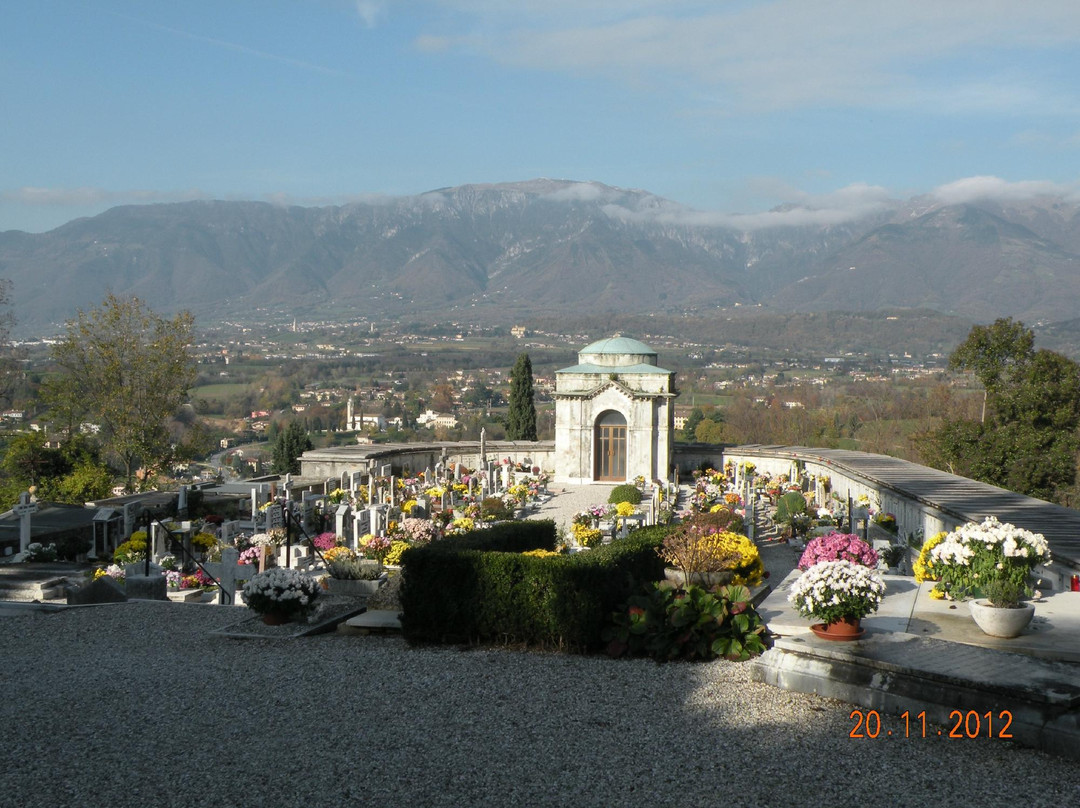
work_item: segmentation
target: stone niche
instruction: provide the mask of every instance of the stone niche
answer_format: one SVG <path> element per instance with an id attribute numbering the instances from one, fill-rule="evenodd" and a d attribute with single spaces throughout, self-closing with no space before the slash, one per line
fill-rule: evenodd
<path id="1" fill-rule="evenodd" d="M 577 365 L 556 371 L 555 480 L 570 484 L 632 481 L 640 475 L 648 481 L 667 478 L 672 460 L 674 408 L 674 373 L 657 366 L 657 353 L 639 341 L 623 337 L 613 337 L 590 344 L 579 352 Z"/>

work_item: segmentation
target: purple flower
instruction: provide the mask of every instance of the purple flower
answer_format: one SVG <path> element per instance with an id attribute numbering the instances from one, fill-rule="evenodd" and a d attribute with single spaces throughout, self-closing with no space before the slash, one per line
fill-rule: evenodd
<path id="1" fill-rule="evenodd" d="M 312 541 L 313 545 L 321 551 L 329 550 L 337 545 L 337 538 L 335 533 L 331 532 L 325 532 L 316 536 Z"/>
<path id="2" fill-rule="evenodd" d="M 846 560 L 872 568 L 876 568 L 878 561 L 878 554 L 865 542 L 856 535 L 835 532 L 813 539 L 809 542 L 797 565 L 800 570 L 806 570 L 816 564 L 826 561 Z"/>

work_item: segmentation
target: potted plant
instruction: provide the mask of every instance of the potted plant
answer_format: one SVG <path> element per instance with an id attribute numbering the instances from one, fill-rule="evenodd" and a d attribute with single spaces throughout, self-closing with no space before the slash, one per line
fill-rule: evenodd
<path id="1" fill-rule="evenodd" d="M 906 555 L 907 551 L 905 545 L 895 544 L 891 544 L 879 553 L 880 560 L 890 572 L 897 571 L 901 562 Z"/>
<path id="2" fill-rule="evenodd" d="M 846 559 L 819 562 L 808 568 L 793 584 L 788 599 L 804 617 L 817 618 L 823 622 L 811 626 L 811 630 L 819 637 L 830 640 L 856 640 L 866 632 L 861 626 L 861 619 L 876 610 L 882 601 L 885 585 L 880 575 L 873 569 Z"/>
<path id="3" fill-rule="evenodd" d="M 245 603 L 254 611 L 262 615 L 264 622 L 270 625 L 283 624 L 297 619 L 304 615 L 318 597 L 321 589 L 317 581 L 293 569 L 276 567 L 256 574 L 244 584 L 242 593 Z"/>
<path id="4" fill-rule="evenodd" d="M 814 538 L 807 545 L 798 563 L 798 569 L 806 570 L 819 563 L 827 561 L 846 560 L 872 568 L 878 565 L 878 554 L 865 542 L 855 534 L 843 534 L 835 531 L 824 536 Z"/>
<path id="5" fill-rule="evenodd" d="M 970 607 L 973 618 L 982 631 L 992 636 L 1007 638 L 1018 636 L 1034 616 L 1034 605 L 1021 599 L 1034 594 L 1031 584 L 1032 572 L 1037 565 L 1050 563 L 1050 547 L 1043 536 L 1007 523 L 1002 523 L 991 515 L 981 523 L 967 523 L 937 540 L 929 553 L 929 566 L 938 581 L 934 589 L 949 599 L 972 598 Z"/>
<path id="6" fill-rule="evenodd" d="M 779 496 L 773 518 L 774 522 L 785 527 L 785 537 L 792 538 L 806 531 L 809 527 L 811 521 L 806 501 L 803 495 L 797 492 L 789 492 Z"/>
<path id="7" fill-rule="evenodd" d="M 323 584 L 329 593 L 356 596 L 369 596 L 375 594 L 388 577 L 381 564 L 377 561 L 344 556 L 340 556 L 330 561 L 327 566 L 329 577 L 323 579 Z"/>

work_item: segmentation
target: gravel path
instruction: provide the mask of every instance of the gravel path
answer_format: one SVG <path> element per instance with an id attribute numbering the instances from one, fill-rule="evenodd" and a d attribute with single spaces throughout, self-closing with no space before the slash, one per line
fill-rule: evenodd
<path id="1" fill-rule="evenodd" d="M 329 635 L 288 641 L 226 639 L 207 632 L 237 620 L 235 608 L 138 602 L 50 613 L 28 612 L 0 619 L 0 648 L 5 684 L 0 716 L 7 742 L 0 744 L 0 807 L 327 806 L 355 804 L 427 806 L 657 806 L 898 805 L 1063 806 L 1080 800 L 1080 766 L 1001 741 L 887 737 L 851 741 L 851 706 L 750 682 L 748 665 L 724 662 L 668 665 L 497 649 L 411 648 L 398 638 Z M 899 717 L 887 717 L 886 727 L 900 730 Z"/>

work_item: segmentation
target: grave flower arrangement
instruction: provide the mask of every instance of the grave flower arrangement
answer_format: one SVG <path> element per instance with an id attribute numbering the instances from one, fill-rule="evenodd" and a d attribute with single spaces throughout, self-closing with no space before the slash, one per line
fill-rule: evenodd
<path id="1" fill-rule="evenodd" d="M 358 547 L 361 553 L 364 557 L 376 560 L 381 562 L 385 560 L 386 555 L 391 547 L 391 539 L 386 536 L 376 536 L 369 533 L 361 537 L 358 541 Z"/>
<path id="2" fill-rule="evenodd" d="M 462 517 L 453 520 L 446 528 L 445 532 L 447 536 L 456 535 L 461 535 L 473 531 L 476 527 L 475 522 L 472 518 L 466 517 Z"/>
<path id="3" fill-rule="evenodd" d="M 927 543 L 934 542 L 926 554 L 926 562 L 922 551 L 916 564 L 916 574 L 923 573 L 924 579 L 935 580 L 928 575 L 934 575 L 939 582 L 934 589 L 938 597 L 961 599 L 984 594 L 989 590 L 999 594 L 999 599 L 1015 600 L 1014 593 L 1034 594 L 1030 582 L 1032 571 L 1038 565 L 1049 565 L 1051 561 L 1049 546 L 1044 536 L 1000 521 L 991 515 L 981 523 L 967 523 L 942 537 L 934 536 Z"/>
<path id="4" fill-rule="evenodd" d="M 406 518 L 401 521 L 400 529 L 406 540 L 412 543 L 428 543 L 432 541 L 437 540 L 440 536 L 438 527 L 431 520 L 412 518 Z"/>
<path id="5" fill-rule="evenodd" d="M 330 577 L 341 580 L 377 580 L 383 575 L 383 568 L 380 563 L 365 559 L 360 559 L 353 557 L 339 557 L 329 562 L 327 569 Z"/>
<path id="6" fill-rule="evenodd" d="M 93 572 L 92 580 L 97 580 L 103 577 L 110 577 L 119 582 L 124 582 L 126 576 L 124 568 L 118 564 L 115 563 L 103 568 L 96 568 Z"/>
<path id="7" fill-rule="evenodd" d="M 799 569 L 806 570 L 817 564 L 828 561 L 846 560 L 872 568 L 876 568 L 879 560 L 877 552 L 855 534 L 845 534 L 833 532 L 823 536 L 813 538 L 807 545 L 797 565 Z"/>
<path id="8" fill-rule="evenodd" d="M 48 562 L 57 561 L 58 553 L 55 543 L 44 545 L 37 542 L 33 542 L 28 545 L 23 560 L 25 563 L 38 562 Z"/>
<path id="9" fill-rule="evenodd" d="M 348 547 L 337 545 L 324 552 L 323 557 L 325 561 L 328 565 L 337 560 L 344 559 L 352 559 L 356 558 L 356 553 Z"/>
<path id="10" fill-rule="evenodd" d="M 301 616 L 311 607 L 321 590 L 319 584 L 313 579 L 293 569 L 285 568 L 274 568 L 255 575 L 245 583 L 242 592 L 245 603 L 255 612 L 265 615 L 272 615 L 288 619 L 295 619 Z"/>
<path id="11" fill-rule="evenodd" d="M 217 543 L 217 539 L 213 534 L 206 532 L 199 532 L 194 535 L 191 540 L 192 545 L 197 551 L 207 552 L 214 548 Z"/>
<path id="12" fill-rule="evenodd" d="M 885 589 L 884 581 L 876 571 L 862 564 L 845 559 L 823 561 L 810 567 L 792 585 L 788 600 L 803 616 L 818 618 L 826 624 L 834 623 L 842 620 L 858 620 L 877 610 L 882 601 Z"/>
<path id="13" fill-rule="evenodd" d="M 573 541 L 579 546 L 589 548 L 597 546 L 601 543 L 603 536 L 603 532 L 598 528 L 592 528 L 591 526 L 574 522 L 572 526 L 572 533 Z"/>
<path id="14" fill-rule="evenodd" d="M 324 552 L 336 546 L 338 543 L 336 534 L 332 532 L 325 532 L 317 535 L 311 541 L 312 545 L 317 549 Z"/>
<path id="15" fill-rule="evenodd" d="M 401 563 L 402 554 L 412 546 L 408 541 L 400 540 L 393 540 L 383 560 L 384 565 L 399 566 Z"/>
<path id="16" fill-rule="evenodd" d="M 261 554 L 261 550 L 259 547 L 251 546 L 241 551 L 237 563 L 248 565 L 258 565 Z"/>

